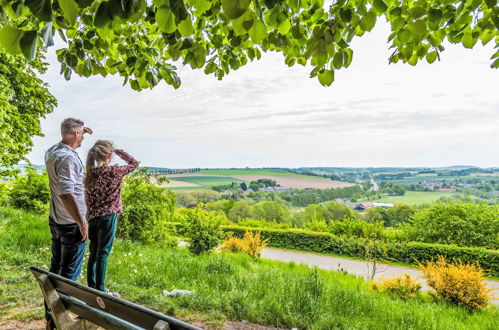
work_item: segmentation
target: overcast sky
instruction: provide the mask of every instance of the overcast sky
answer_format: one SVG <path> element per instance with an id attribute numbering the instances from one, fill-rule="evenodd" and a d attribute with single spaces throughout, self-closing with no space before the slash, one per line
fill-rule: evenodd
<path id="1" fill-rule="evenodd" d="M 96 139 L 109 139 L 141 160 L 141 165 L 175 168 L 209 167 L 392 166 L 441 166 L 454 165 L 499 166 L 499 72 L 490 68 L 490 57 L 493 53 L 492 45 L 469 50 L 459 45 L 447 45 L 441 61 L 430 65 L 422 62 L 415 67 L 402 63 L 388 65 L 389 50 L 386 42 L 389 31 L 386 25 L 379 24 L 372 32 L 353 41 L 354 58 L 350 67 L 336 72 L 336 79 L 331 87 L 322 87 L 317 80 L 309 78 L 310 67 L 286 67 L 283 56 L 275 53 L 264 54 L 263 58 L 231 73 L 222 81 L 186 67 L 179 69 L 182 85 L 177 91 L 163 83 L 154 89 L 136 92 L 127 86 L 122 87 L 122 77 L 73 78 L 68 83 L 59 73 L 59 65 L 55 59 L 55 46 L 49 50 L 50 70 L 44 77 L 58 101 L 58 108 L 42 122 L 44 137 L 35 138 L 35 146 L 29 157 L 34 164 L 42 164 L 44 151 L 59 140 L 59 126 L 62 119 L 70 116 L 82 119 L 95 132 L 78 151 L 84 160 L 88 149 Z"/>

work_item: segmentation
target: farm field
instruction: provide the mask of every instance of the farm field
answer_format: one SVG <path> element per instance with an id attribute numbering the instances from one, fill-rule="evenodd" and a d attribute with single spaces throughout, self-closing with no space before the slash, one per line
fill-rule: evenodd
<path id="1" fill-rule="evenodd" d="M 230 169 L 226 170 L 203 170 L 197 173 L 183 174 L 177 174 L 165 175 L 170 181 L 182 181 L 188 184 L 193 184 L 190 186 L 194 189 L 201 187 L 209 188 L 216 185 L 225 185 L 234 182 L 248 182 L 264 178 L 270 179 L 276 181 L 280 186 L 298 189 L 312 188 L 317 189 L 321 189 L 340 188 L 353 186 L 353 184 L 338 181 L 334 181 L 327 178 L 297 174 L 288 172 L 281 170 L 253 169 Z M 184 184 L 177 184 L 174 183 L 165 187 L 174 189 L 181 188 L 187 189 L 189 187 Z"/>
<path id="2" fill-rule="evenodd" d="M 197 173 L 202 174 L 218 175 L 227 176 L 243 176 L 241 175 L 250 176 L 248 175 L 257 176 L 267 176 L 290 177 L 300 177 L 313 178 L 323 180 L 330 180 L 327 178 L 315 176 L 303 175 L 289 172 L 283 169 L 208 169 L 206 170 L 202 170 Z"/>
<path id="3" fill-rule="evenodd" d="M 449 176 L 421 175 L 419 176 L 406 178 L 398 180 L 394 180 L 394 182 L 403 183 L 415 183 L 424 181 L 445 180 L 459 180 L 465 182 L 472 179 L 477 179 L 477 176 L 470 175 L 466 176 Z M 496 176 L 490 175 L 492 176 L 480 176 L 479 179 L 486 181 L 499 181 L 499 178 Z"/>
<path id="4" fill-rule="evenodd" d="M 454 193 L 432 192 L 419 192 L 407 191 L 404 196 L 387 196 L 382 198 L 378 200 L 374 200 L 374 202 L 386 203 L 401 204 L 414 205 L 425 204 L 433 202 L 443 197 L 452 197 Z"/>

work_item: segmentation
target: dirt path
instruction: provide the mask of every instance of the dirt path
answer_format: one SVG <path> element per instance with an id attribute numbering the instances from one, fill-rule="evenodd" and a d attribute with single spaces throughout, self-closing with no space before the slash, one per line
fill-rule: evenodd
<path id="1" fill-rule="evenodd" d="M 345 258 L 326 256 L 309 253 L 268 248 L 262 251 L 261 257 L 272 260 L 288 262 L 293 262 L 307 265 L 311 267 L 315 266 L 327 270 L 345 270 L 346 272 L 366 278 L 368 273 L 367 263 L 364 261 L 354 260 Z M 392 277 L 406 273 L 410 274 L 412 277 L 417 278 L 423 285 L 425 281 L 421 278 L 422 274 L 419 270 L 407 267 L 379 264 L 380 272 L 376 274 L 375 278 L 386 277 Z M 488 288 L 492 288 L 496 299 L 491 302 L 495 305 L 499 305 L 499 281 L 487 280 Z"/>

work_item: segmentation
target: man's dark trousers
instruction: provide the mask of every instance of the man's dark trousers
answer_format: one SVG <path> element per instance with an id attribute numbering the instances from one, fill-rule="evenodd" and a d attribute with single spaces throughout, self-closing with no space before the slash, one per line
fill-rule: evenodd
<path id="1" fill-rule="evenodd" d="M 83 263 L 84 255 L 87 242 L 82 242 L 82 236 L 77 224 L 62 225 L 56 223 L 50 218 L 50 228 L 52 236 L 52 254 L 50 272 L 57 274 L 69 279 L 76 281 L 80 276 Z M 47 321 L 51 321 L 51 315 L 45 303 L 45 317 Z"/>

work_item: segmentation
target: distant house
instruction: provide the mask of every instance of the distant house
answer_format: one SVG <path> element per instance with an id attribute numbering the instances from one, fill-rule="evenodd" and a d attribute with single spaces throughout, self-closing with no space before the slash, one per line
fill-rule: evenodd
<path id="1" fill-rule="evenodd" d="M 376 202 L 372 203 L 373 205 L 373 207 L 380 207 L 385 209 L 389 209 L 394 207 L 394 204 L 390 203 L 377 203 Z"/>
<path id="2" fill-rule="evenodd" d="M 440 192 L 452 193 L 456 192 L 456 189 L 452 188 L 441 188 L 437 190 Z"/>
<path id="3" fill-rule="evenodd" d="M 345 201 L 344 200 L 340 198 L 337 198 L 333 201 L 339 202 L 337 203 L 345 204 Z"/>
<path id="4" fill-rule="evenodd" d="M 393 208 L 394 204 L 388 203 L 384 203 L 368 202 L 364 202 L 366 203 L 362 203 L 354 205 L 353 208 L 351 205 L 350 207 L 355 210 L 361 211 L 374 207 L 378 207 L 382 208 L 387 209 Z"/>

